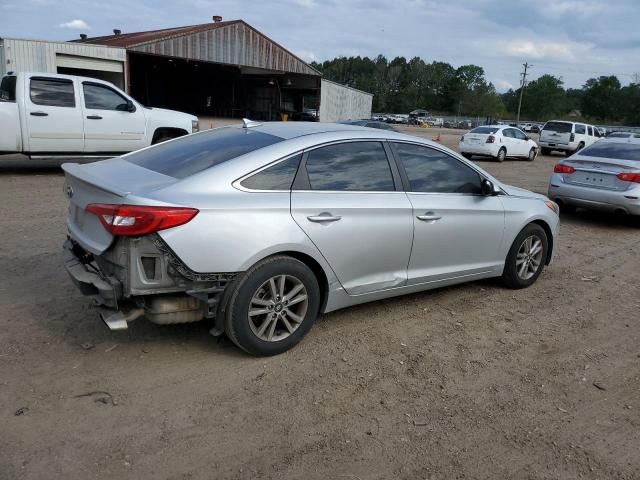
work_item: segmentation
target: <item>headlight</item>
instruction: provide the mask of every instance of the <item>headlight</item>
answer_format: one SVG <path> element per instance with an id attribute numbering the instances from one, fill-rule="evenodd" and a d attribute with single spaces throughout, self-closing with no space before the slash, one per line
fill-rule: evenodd
<path id="1" fill-rule="evenodd" d="M 197 120 L 192 120 L 192 133 L 200 132 L 199 131 L 199 121 Z"/>
<path id="2" fill-rule="evenodd" d="M 548 201 L 545 201 L 546 206 L 557 214 L 559 215 L 559 209 L 558 205 L 554 202 L 550 200 L 546 200 Z"/>

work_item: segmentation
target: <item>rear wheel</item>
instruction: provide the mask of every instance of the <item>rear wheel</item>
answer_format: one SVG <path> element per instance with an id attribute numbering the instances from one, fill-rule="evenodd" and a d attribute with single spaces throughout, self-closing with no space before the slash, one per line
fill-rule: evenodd
<path id="1" fill-rule="evenodd" d="M 504 161 L 506 157 L 506 150 L 503 146 L 499 151 L 496 157 L 497 161 L 500 162 L 504 162 Z"/>
<path id="2" fill-rule="evenodd" d="M 530 161 L 534 161 L 536 157 L 536 150 L 535 148 L 531 148 L 528 155 L 527 160 Z"/>
<path id="3" fill-rule="evenodd" d="M 537 279 L 543 270 L 548 250 L 548 238 L 543 228 L 539 225 L 533 223 L 528 225 L 518 234 L 511 247 L 505 263 L 504 271 L 502 277 L 503 282 L 507 287 L 515 289 L 525 288 L 533 284 Z"/>
<path id="4" fill-rule="evenodd" d="M 279 354 L 295 346 L 311 328 L 317 316 L 320 303 L 320 292 L 317 280 L 312 271 L 301 261 L 285 256 L 274 256 L 261 261 L 246 272 L 237 282 L 231 295 L 226 313 L 225 331 L 230 339 L 238 346 L 252 355 L 263 356 Z"/>
<path id="5" fill-rule="evenodd" d="M 471 159 L 472 158 L 472 154 L 468 153 L 462 153 L 462 156 L 467 159 Z"/>

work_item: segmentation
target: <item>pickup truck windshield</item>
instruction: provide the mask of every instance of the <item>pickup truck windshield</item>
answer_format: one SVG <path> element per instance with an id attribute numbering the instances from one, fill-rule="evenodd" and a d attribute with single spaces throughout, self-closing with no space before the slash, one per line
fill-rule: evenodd
<path id="1" fill-rule="evenodd" d="M 0 101 L 7 101 L 14 102 L 16 99 L 15 95 L 16 87 L 16 76 L 5 76 L 0 83 Z"/>
<path id="2" fill-rule="evenodd" d="M 282 138 L 245 128 L 227 127 L 184 137 L 127 155 L 123 158 L 131 163 L 153 171 L 179 179 L 183 179 L 209 168 L 240 156 L 282 141 Z"/>

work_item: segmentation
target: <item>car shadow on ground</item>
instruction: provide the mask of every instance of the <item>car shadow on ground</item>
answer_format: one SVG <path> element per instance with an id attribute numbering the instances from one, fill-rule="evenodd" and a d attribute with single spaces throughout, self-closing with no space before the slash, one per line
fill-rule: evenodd
<path id="1" fill-rule="evenodd" d="M 583 226 L 591 228 L 595 227 L 600 228 L 635 229 L 640 229 L 640 216 L 626 215 L 578 209 L 574 212 L 560 212 L 561 228 L 563 223 Z"/>

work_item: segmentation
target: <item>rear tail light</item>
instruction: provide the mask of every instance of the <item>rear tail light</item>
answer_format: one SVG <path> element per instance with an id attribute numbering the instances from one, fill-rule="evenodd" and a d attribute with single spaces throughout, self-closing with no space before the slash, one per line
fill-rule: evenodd
<path id="1" fill-rule="evenodd" d="M 576 134 L 572 133 L 570 135 L 570 142 L 576 141 L 575 140 L 575 135 Z"/>
<path id="2" fill-rule="evenodd" d="M 623 181 L 636 183 L 640 183 L 640 173 L 634 172 L 623 172 L 616 175 L 618 179 Z"/>
<path id="3" fill-rule="evenodd" d="M 96 215 L 106 230 L 113 235 L 130 236 L 141 236 L 185 224 L 196 216 L 199 210 L 191 208 L 146 206 L 103 204 L 88 204 L 85 210 Z"/>
<path id="4" fill-rule="evenodd" d="M 487 143 L 491 144 L 495 142 L 495 137 L 493 135 L 489 135 L 487 138 L 486 143 Z"/>
<path id="5" fill-rule="evenodd" d="M 555 165 L 554 169 L 554 173 L 567 174 L 571 174 L 575 172 L 575 168 L 571 167 L 571 166 L 559 163 Z"/>

